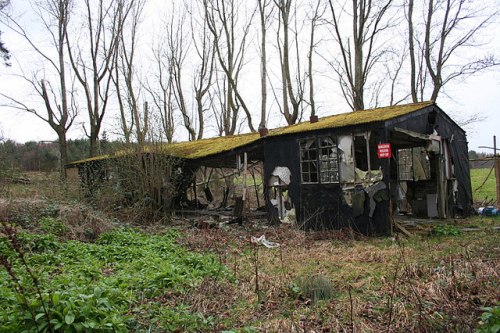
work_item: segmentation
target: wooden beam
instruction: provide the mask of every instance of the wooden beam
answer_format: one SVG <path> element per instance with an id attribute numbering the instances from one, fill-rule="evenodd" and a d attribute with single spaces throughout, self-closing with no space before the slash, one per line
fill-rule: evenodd
<path id="1" fill-rule="evenodd" d="M 413 235 L 406 229 L 400 224 L 398 222 L 394 221 L 393 220 L 393 224 L 396 228 L 398 230 L 406 236 L 408 237 L 412 237 Z"/>
<path id="2" fill-rule="evenodd" d="M 496 136 L 493 137 L 494 141 L 494 147 L 495 167 L 496 187 L 496 197 L 497 207 L 500 206 L 500 158 L 497 154 Z"/>
<path id="3" fill-rule="evenodd" d="M 429 135 L 424 134 L 416 132 L 410 130 L 404 129 L 398 127 L 394 127 L 394 131 L 402 133 L 412 137 L 417 138 L 423 140 L 431 140 L 429 136 Z"/>

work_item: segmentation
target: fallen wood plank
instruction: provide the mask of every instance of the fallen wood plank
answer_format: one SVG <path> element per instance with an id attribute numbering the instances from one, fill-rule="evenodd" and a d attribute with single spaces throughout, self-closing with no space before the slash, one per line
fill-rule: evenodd
<path id="1" fill-rule="evenodd" d="M 396 228 L 397 229 L 401 232 L 408 237 L 412 237 L 413 235 L 406 229 L 400 224 L 398 222 L 394 221 L 393 222 L 393 223 Z"/>

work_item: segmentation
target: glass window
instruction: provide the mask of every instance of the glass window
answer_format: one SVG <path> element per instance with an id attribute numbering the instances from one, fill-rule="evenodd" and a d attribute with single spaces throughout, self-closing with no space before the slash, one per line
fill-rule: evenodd
<path id="1" fill-rule="evenodd" d="M 320 175 L 321 183 L 333 183 L 339 181 L 339 173 L 337 153 L 337 145 L 335 141 L 332 137 L 319 137 L 320 155 Z"/>
<path id="2" fill-rule="evenodd" d="M 329 136 L 324 136 L 324 137 L 304 139 L 299 141 L 300 145 L 301 178 L 303 183 L 333 183 L 339 181 L 338 156 L 337 151 L 337 145 L 335 139 Z"/>
<path id="3" fill-rule="evenodd" d="M 317 149 L 317 143 L 315 138 L 300 140 L 300 152 L 301 166 L 302 182 L 307 183 L 318 183 L 318 172 Z"/>

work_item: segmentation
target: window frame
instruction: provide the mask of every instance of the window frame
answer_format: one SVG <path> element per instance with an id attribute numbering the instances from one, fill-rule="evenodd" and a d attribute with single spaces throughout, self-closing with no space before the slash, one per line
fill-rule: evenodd
<path id="1" fill-rule="evenodd" d="M 318 135 L 298 139 L 299 151 L 300 175 L 301 184 L 336 184 L 340 183 L 340 171 L 337 135 Z M 303 144 L 311 140 L 314 140 L 314 149 L 303 147 Z M 323 153 L 324 148 L 327 150 L 335 148 L 335 153 L 331 152 Z M 315 159 L 310 158 L 310 151 L 315 151 Z M 330 145 L 323 145 L 325 140 L 329 140 L 333 143 Z M 315 172 L 311 172 L 311 167 L 315 164 L 316 168 Z M 303 156 L 305 152 L 308 158 L 304 161 Z M 308 170 L 303 169 L 306 162 L 308 166 Z M 330 180 L 324 180 L 325 173 Z M 304 180 L 304 175 L 308 175 L 308 180 Z M 315 174 L 316 181 L 310 181 L 315 177 L 311 176 Z M 332 176 L 337 179 L 333 180 L 332 181 Z M 326 155 L 326 159 L 321 158 Z M 327 165 L 326 169 L 323 168 Z"/>

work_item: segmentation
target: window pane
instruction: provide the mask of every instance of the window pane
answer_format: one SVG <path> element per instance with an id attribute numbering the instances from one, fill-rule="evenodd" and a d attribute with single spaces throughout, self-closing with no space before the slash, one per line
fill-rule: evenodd
<path id="1" fill-rule="evenodd" d="M 336 142 L 333 137 L 326 136 L 320 138 L 320 168 L 320 178 L 322 183 L 327 183 L 338 182 L 338 170 L 337 149 Z"/>

